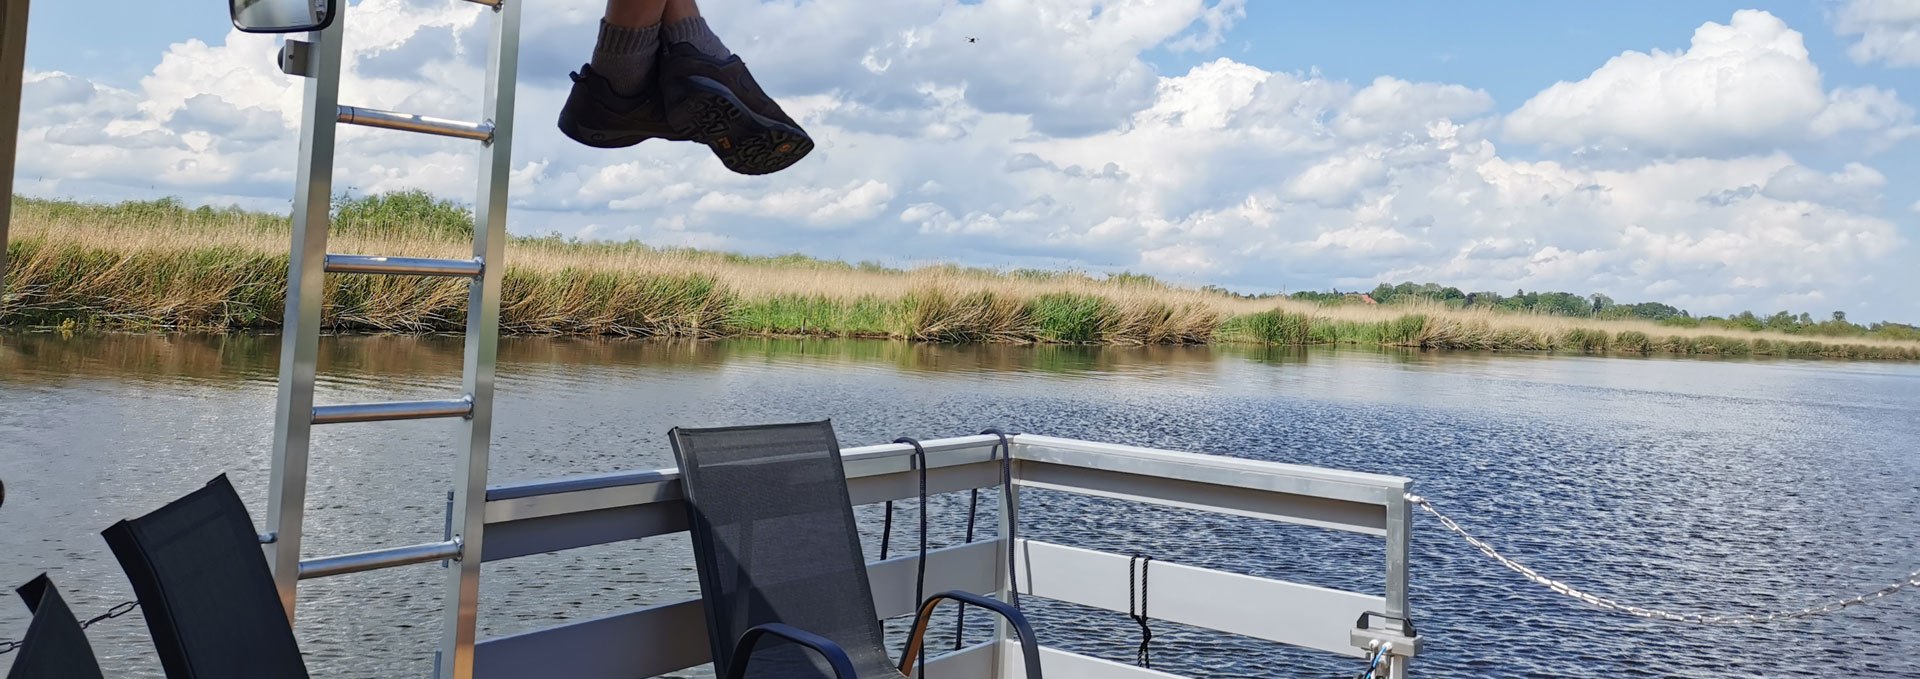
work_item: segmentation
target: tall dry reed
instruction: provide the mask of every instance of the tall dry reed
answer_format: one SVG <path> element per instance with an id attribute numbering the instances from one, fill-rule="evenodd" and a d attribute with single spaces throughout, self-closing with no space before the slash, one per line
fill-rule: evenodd
<path id="1" fill-rule="evenodd" d="M 941 342 L 1080 343 L 1155 345 L 1242 342 L 1272 345 L 1349 344 L 1480 350 L 1536 350 L 1595 354 L 1650 353 L 1920 360 L 1920 343 L 1879 340 L 1836 341 L 1795 336 L 1449 308 L 1441 305 L 1323 306 L 1290 300 L 1252 300 L 1165 285 L 1137 276 L 1098 278 L 1075 272 L 993 272 L 942 265 L 906 271 L 793 257 L 758 258 L 703 251 L 654 249 L 636 244 L 517 239 L 507 246 L 501 317 L 503 330 L 514 333 L 706 338 L 737 335 L 879 337 Z M 238 211 L 186 210 L 175 205 L 144 203 L 103 206 L 27 201 L 16 208 L 5 297 L 0 299 L 0 325 L 86 324 L 119 328 L 214 330 L 273 329 L 281 323 L 289 229 L 285 219 Z M 466 284 L 448 279 L 336 275 L 327 277 L 326 324 L 334 331 L 458 332 L 465 322 Z M 360 203 L 358 212 L 344 211 L 330 243 L 334 252 L 433 257 L 464 257 L 467 237 L 458 220 L 406 216 L 444 213 L 413 203 Z"/>

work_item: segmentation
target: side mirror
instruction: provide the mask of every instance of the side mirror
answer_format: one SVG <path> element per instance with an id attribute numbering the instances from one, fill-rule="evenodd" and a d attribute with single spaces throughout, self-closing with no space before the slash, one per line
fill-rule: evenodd
<path id="1" fill-rule="evenodd" d="M 229 0 L 233 25 L 240 31 L 252 33 L 292 33 L 323 30 L 332 24 L 335 16 L 335 0 Z"/>

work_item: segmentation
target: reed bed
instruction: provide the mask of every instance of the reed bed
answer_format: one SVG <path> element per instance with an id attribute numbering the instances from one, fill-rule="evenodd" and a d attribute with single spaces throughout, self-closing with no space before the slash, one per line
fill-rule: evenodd
<path id="1" fill-rule="evenodd" d="M 639 244 L 518 239 L 508 244 L 501 311 L 502 331 L 521 334 L 704 338 L 750 335 L 890 338 L 930 342 L 1169 345 L 1228 342 L 1270 345 L 1355 344 L 1445 349 L 1920 360 L 1920 343 L 1865 339 L 1847 340 L 1449 308 L 1441 305 L 1328 306 L 1283 299 L 1252 300 L 1165 285 L 1137 275 L 1097 278 L 1079 273 L 995 272 L 946 266 L 901 270 L 790 257 L 754 258 L 713 252 L 648 248 Z M 254 213 L 132 204 L 110 207 L 27 200 L 17 205 L 0 324 L 212 331 L 274 330 L 281 324 L 288 227 L 285 218 Z M 455 333 L 463 328 L 467 295 L 465 281 L 429 278 L 334 275 L 327 278 L 325 324 L 332 332 Z M 331 238 L 332 251 L 430 257 L 466 256 L 466 239 L 459 223 L 432 223 L 432 213 L 411 221 L 380 212 L 341 211 Z"/>

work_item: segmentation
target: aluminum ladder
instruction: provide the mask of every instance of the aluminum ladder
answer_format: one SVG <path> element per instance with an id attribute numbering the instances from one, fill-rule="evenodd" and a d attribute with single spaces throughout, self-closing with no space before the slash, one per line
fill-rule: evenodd
<path id="1" fill-rule="evenodd" d="M 492 14 L 488 73 L 481 122 L 473 123 L 338 105 L 347 2 L 341 1 L 331 27 L 285 43 L 280 58 L 282 70 L 307 78 L 285 309 L 267 523 L 269 532 L 261 536 L 279 596 L 290 620 L 294 618 L 299 580 L 435 561 L 449 561 L 443 636 L 435 662 L 437 678 L 466 679 L 473 675 L 485 494 L 488 470 L 511 147 L 522 3 L 514 0 L 455 0 L 481 5 Z M 312 426 L 427 418 L 460 418 L 464 423 L 445 541 L 303 560 L 300 554 Z M 446 400 L 315 405 L 314 389 L 325 278 L 326 274 L 461 277 L 469 280 L 462 393 Z M 342 123 L 466 139 L 481 143 L 472 258 L 445 260 L 327 253 L 337 124 Z"/>

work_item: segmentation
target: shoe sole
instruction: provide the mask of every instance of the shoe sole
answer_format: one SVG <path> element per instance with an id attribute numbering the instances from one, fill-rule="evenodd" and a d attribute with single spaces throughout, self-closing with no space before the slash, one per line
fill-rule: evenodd
<path id="1" fill-rule="evenodd" d="M 558 128 L 569 138 L 584 145 L 597 148 L 609 149 L 631 147 L 654 136 L 644 134 L 611 134 L 603 131 L 586 128 L 571 116 L 563 112 L 558 121 Z"/>
<path id="2" fill-rule="evenodd" d="M 730 171 L 748 175 L 761 175 L 776 172 L 791 166 L 809 153 L 814 145 L 812 140 L 798 128 L 754 113 L 725 86 L 709 78 L 695 76 L 688 78 L 689 92 L 668 114 L 668 122 L 678 134 L 706 144 Z"/>

